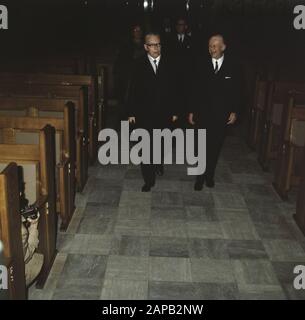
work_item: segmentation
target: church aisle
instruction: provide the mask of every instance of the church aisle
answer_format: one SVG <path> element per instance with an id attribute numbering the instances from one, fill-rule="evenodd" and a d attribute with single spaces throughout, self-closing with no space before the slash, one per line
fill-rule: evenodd
<path id="1" fill-rule="evenodd" d="M 159 178 L 151 193 L 140 193 L 143 184 L 139 166 L 102 166 L 98 164 L 90 168 L 88 182 L 82 194 L 77 194 L 77 209 L 66 233 L 60 232 L 58 238 L 58 253 L 44 290 L 30 289 L 29 299 L 220 299 L 305 299 L 304 290 L 294 290 L 293 285 L 293 269 L 296 265 L 305 263 L 305 239 L 294 222 L 295 202 L 293 193 L 289 202 L 283 202 L 272 189 L 272 176 L 262 171 L 256 160 L 256 154 L 248 149 L 239 137 L 228 137 L 222 153 L 216 176 L 216 185 L 214 189 L 204 188 L 202 192 L 193 191 L 193 177 L 186 176 L 186 166 L 167 166 L 163 177 Z"/>

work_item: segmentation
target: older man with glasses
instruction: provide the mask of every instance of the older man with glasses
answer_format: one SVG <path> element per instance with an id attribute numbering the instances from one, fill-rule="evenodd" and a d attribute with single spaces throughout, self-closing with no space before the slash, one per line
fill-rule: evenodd
<path id="1" fill-rule="evenodd" d="M 138 60 L 135 65 L 131 81 L 128 102 L 128 106 L 129 122 L 137 127 L 147 129 L 151 136 L 154 129 L 162 129 L 167 127 L 171 127 L 171 123 L 176 121 L 178 112 L 177 110 L 179 100 L 177 96 L 177 77 L 175 74 L 175 69 L 171 62 L 161 54 L 161 41 L 159 33 L 151 32 L 146 34 L 144 48 L 147 54 Z M 152 138 L 151 139 L 150 154 L 151 160 L 150 164 L 141 164 L 141 170 L 144 181 L 143 192 L 149 192 L 155 184 L 156 175 L 163 175 L 163 165 L 156 165 L 152 164 L 153 156 Z"/>

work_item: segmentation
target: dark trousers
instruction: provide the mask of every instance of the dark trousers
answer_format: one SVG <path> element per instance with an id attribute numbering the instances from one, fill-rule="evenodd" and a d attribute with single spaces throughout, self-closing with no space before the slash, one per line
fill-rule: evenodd
<path id="1" fill-rule="evenodd" d="M 156 166 L 152 164 L 141 164 L 141 171 L 144 181 L 145 184 L 151 186 L 155 184 L 156 174 Z"/>
<path id="2" fill-rule="evenodd" d="M 226 133 L 226 125 L 216 125 L 214 126 L 208 126 L 206 129 L 206 170 L 204 174 L 197 176 L 196 181 L 203 183 L 205 179 L 214 179 L 216 169 L 220 153 L 225 139 Z"/>
<path id="3" fill-rule="evenodd" d="M 149 185 L 153 185 L 155 184 L 156 176 L 156 171 L 161 168 L 163 167 L 164 159 L 164 152 L 163 147 L 164 149 L 164 143 L 161 144 L 161 149 L 162 147 L 161 154 L 161 164 L 153 164 L 153 131 L 149 129 L 150 139 L 150 164 L 145 164 L 141 163 L 141 171 L 144 181 L 145 184 Z"/>

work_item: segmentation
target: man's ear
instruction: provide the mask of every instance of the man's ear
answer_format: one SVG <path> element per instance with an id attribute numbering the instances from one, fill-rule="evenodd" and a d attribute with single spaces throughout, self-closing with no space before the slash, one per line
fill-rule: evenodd
<path id="1" fill-rule="evenodd" d="M 222 51 L 224 52 L 226 49 L 226 45 L 224 43 L 223 46 Z"/>
<path id="2" fill-rule="evenodd" d="M 146 44 L 144 44 L 144 47 L 145 51 L 148 51 L 148 48 Z"/>

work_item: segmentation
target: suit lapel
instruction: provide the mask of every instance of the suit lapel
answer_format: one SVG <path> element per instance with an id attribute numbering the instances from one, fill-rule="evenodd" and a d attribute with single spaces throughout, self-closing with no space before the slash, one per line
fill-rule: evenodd
<path id="1" fill-rule="evenodd" d="M 210 69 L 209 67 L 210 72 L 214 74 L 215 73 L 214 69 L 214 65 L 213 64 L 212 59 L 210 59 L 209 65 Z"/>
<path id="2" fill-rule="evenodd" d="M 155 75 L 159 76 L 163 69 L 164 65 L 163 64 L 163 60 L 162 55 L 159 61 L 157 72 L 157 74 Z"/>
<path id="3" fill-rule="evenodd" d="M 154 78 L 156 75 L 153 68 L 152 64 L 151 64 L 149 59 L 147 55 L 145 61 L 145 66 L 148 73 L 149 74 L 153 76 Z"/>
<path id="4" fill-rule="evenodd" d="M 160 75 L 160 71 L 161 73 L 164 67 L 163 59 L 161 55 L 161 58 L 160 58 L 157 70 L 157 73 L 155 73 L 154 69 L 148 57 L 146 59 L 147 68 L 151 71 L 150 72 L 154 77 L 155 78 Z"/>
<path id="5" fill-rule="evenodd" d="M 223 71 L 225 67 L 225 57 L 223 61 L 223 62 L 217 73 L 218 74 L 223 73 Z M 210 59 L 210 63 L 209 64 L 211 73 L 215 74 L 214 67 L 212 60 L 213 59 Z"/>
<path id="6" fill-rule="evenodd" d="M 220 69 L 219 69 L 218 73 L 223 73 L 225 66 L 225 57 L 223 61 L 223 62 Z"/>

